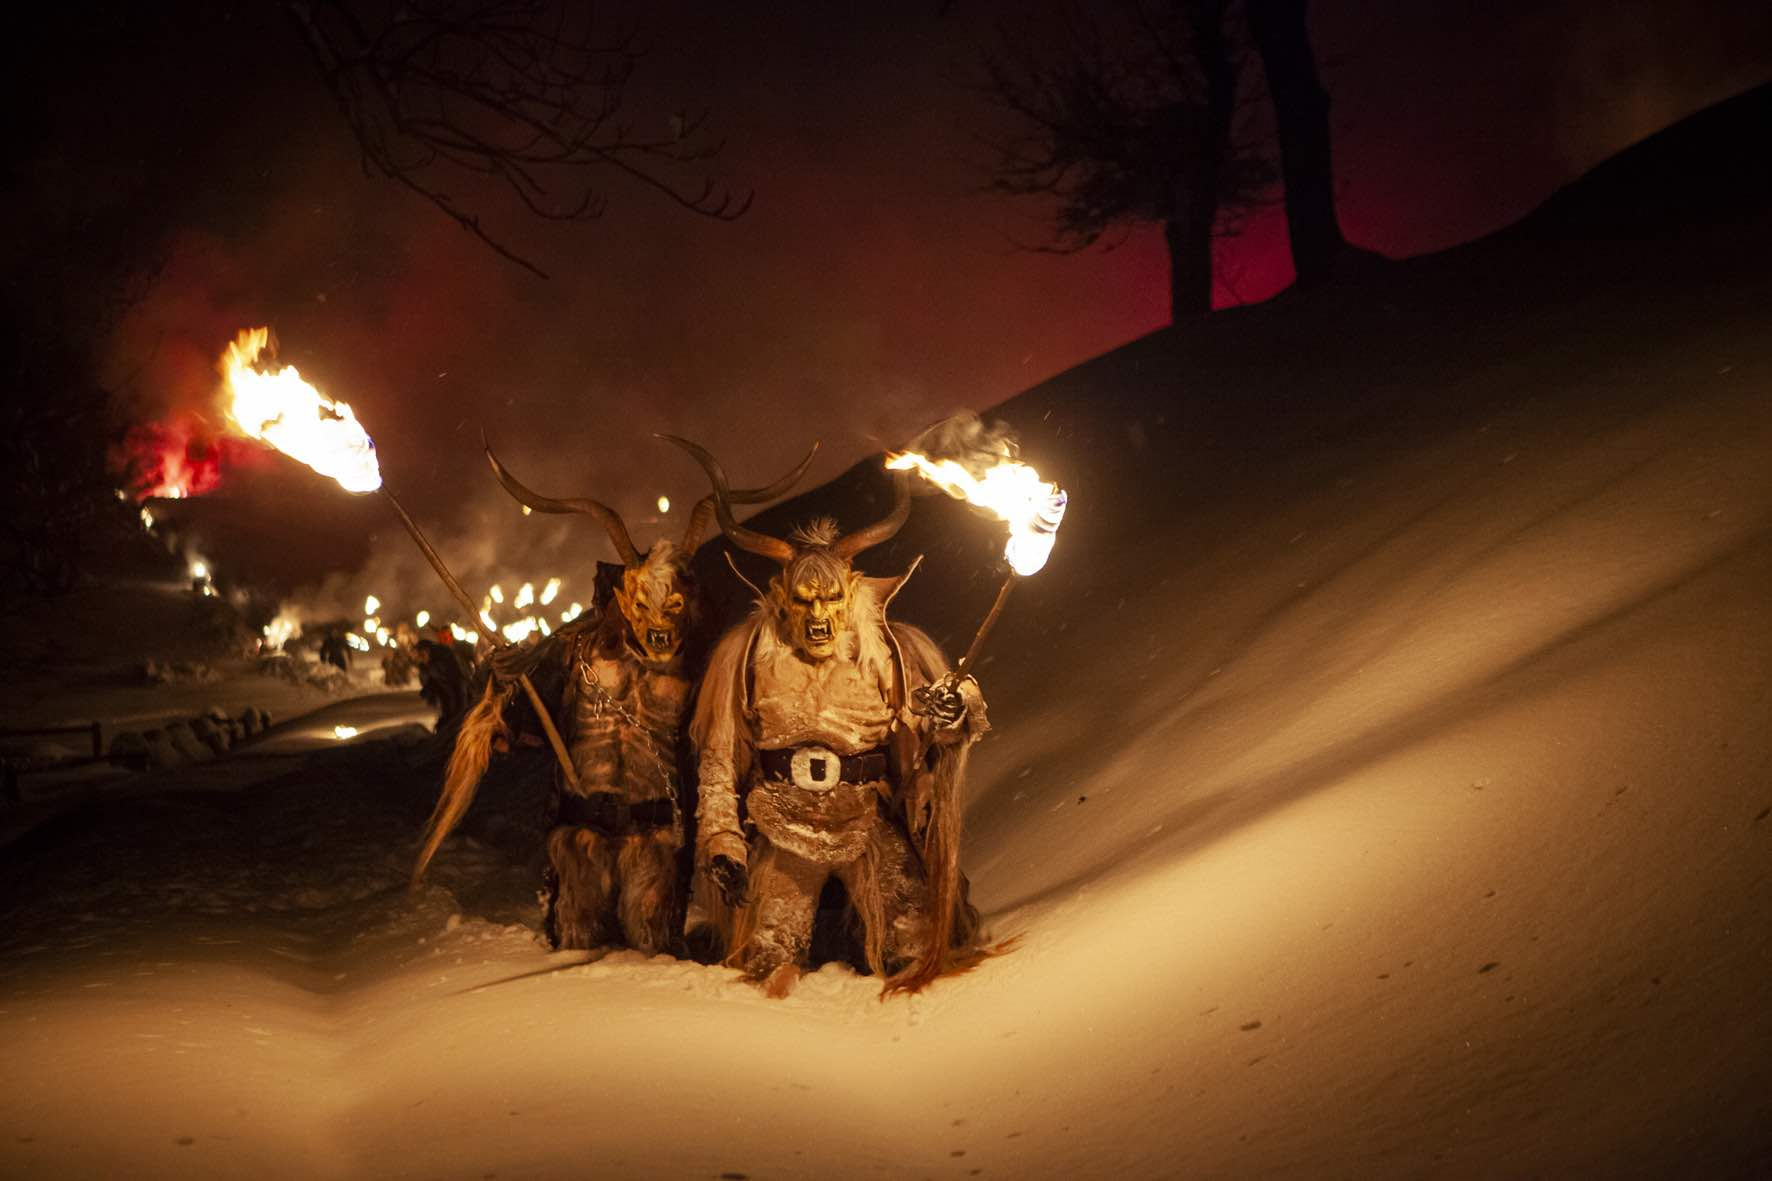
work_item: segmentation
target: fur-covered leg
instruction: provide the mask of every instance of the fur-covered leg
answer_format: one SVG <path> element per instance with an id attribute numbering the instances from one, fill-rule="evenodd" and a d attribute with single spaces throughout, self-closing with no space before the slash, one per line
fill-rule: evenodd
<path id="1" fill-rule="evenodd" d="M 621 929 L 629 946 L 648 954 L 656 954 L 671 950 L 674 930 L 680 918 L 677 891 L 676 835 L 668 828 L 628 836 L 622 841 L 617 864 L 618 891 L 617 914 Z"/>
<path id="2" fill-rule="evenodd" d="M 547 843 L 549 862 L 557 876 L 558 892 L 553 910 L 559 949 L 590 949 L 616 941 L 618 933 L 614 919 L 618 846 L 614 842 L 583 826 L 558 826 L 550 831 Z"/>
<path id="3" fill-rule="evenodd" d="M 765 983 L 771 996 L 787 995 L 798 975 L 798 968 L 806 962 L 819 897 L 831 867 L 812 862 L 761 841 L 753 851 L 749 897 L 738 924 L 745 936 L 737 949 L 726 963 L 741 969 L 749 980 Z M 784 966 L 796 969 L 790 973 L 777 973 Z"/>
<path id="4" fill-rule="evenodd" d="M 884 818 L 877 818 L 867 846 L 859 858 L 838 870 L 862 924 L 869 969 L 887 981 L 888 992 L 902 986 L 896 982 L 909 969 L 923 963 L 929 954 L 933 932 L 930 891 L 919 859 L 902 830 Z"/>

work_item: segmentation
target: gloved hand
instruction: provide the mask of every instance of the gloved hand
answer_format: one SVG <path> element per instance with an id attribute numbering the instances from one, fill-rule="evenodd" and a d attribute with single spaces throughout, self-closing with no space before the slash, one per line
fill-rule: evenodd
<path id="1" fill-rule="evenodd" d="M 940 727 L 950 727 L 959 722 L 966 712 L 966 703 L 957 684 L 950 680 L 944 679 L 929 686 L 923 703 L 928 716 Z"/>
<path id="2" fill-rule="evenodd" d="M 719 891 L 726 906 L 735 908 L 742 905 L 748 892 L 748 875 L 745 865 L 731 857 L 717 853 L 709 861 L 707 868 L 708 877 Z"/>
<path id="3" fill-rule="evenodd" d="M 945 728 L 955 725 L 966 713 L 967 703 L 957 680 L 951 675 L 913 690 L 911 709 L 913 713 L 930 718 L 936 727 Z"/>
<path id="4" fill-rule="evenodd" d="M 976 680 L 969 675 L 958 677 L 951 674 L 913 691 L 910 712 L 929 719 L 929 729 L 934 740 L 945 745 L 976 739 L 989 730 L 984 701 Z"/>

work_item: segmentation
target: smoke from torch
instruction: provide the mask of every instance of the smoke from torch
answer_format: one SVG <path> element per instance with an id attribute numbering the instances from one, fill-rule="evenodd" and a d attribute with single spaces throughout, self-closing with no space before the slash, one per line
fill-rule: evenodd
<path id="1" fill-rule="evenodd" d="M 1041 478 L 1035 469 L 1019 460 L 1019 446 L 1006 425 L 985 426 L 975 415 L 960 413 L 922 432 L 906 451 L 888 454 L 885 466 L 892 470 L 914 470 L 945 493 L 1005 522 L 1008 532 L 1003 555 L 1010 569 L 991 608 L 950 678 L 956 681 L 967 674 L 1000 615 L 1009 592 L 1018 579 L 1036 574 L 1046 564 L 1067 508 L 1068 496 L 1062 488 Z"/>

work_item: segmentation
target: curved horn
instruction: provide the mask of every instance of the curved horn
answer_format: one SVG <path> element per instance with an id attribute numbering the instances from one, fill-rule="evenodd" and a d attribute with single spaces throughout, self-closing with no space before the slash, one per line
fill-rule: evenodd
<path id="1" fill-rule="evenodd" d="M 728 490 L 727 497 L 729 503 L 737 504 L 759 503 L 774 499 L 786 493 L 805 475 L 818 451 L 820 443 L 815 441 L 808 453 L 798 465 L 777 481 L 763 488 Z M 681 548 L 685 552 L 692 553 L 699 547 L 703 533 L 714 516 L 715 496 L 711 493 L 698 500 L 692 511 Z"/>
<path id="2" fill-rule="evenodd" d="M 505 491 L 522 504 L 535 511 L 558 514 L 581 513 L 592 516 L 602 524 L 608 533 L 624 565 L 635 566 L 642 560 L 620 516 L 611 508 L 587 497 L 559 500 L 540 496 L 519 482 L 501 463 L 483 438 L 485 453 L 496 477 Z"/>
<path id="3" fill-rule="evenodd" d="M 896 534 L 908 518 L 910 510 L 910 494 L 907 471 L 893 472 L 895 490 L 893 506 L 886 516 L 874 524 L 844 535 L 831 544 L 830 551 L 835 556 L 848 560 L 865 550 L 886 541 Z"/>
<path id="4" fill-rule="evenodd" d="M 714 512 L 722 531 L 731 542 L 744 550 L 769 558 L 784 565 L 794 558 L 795 549 L 789 542 L 747 528 L 737 523 L 731 512 L 729 483 L 718 462 L 702 447 L 685 439 L 670 434 L 659 437 L 682 448 L 700 463 L 714 487 Z"/>

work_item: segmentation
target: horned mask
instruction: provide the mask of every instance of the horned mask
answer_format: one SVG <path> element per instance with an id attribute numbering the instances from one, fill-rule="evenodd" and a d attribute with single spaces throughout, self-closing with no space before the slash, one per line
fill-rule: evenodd
<path id="1" fill-rule="evenodd" d="M 604 527 L 624 567 L 612 597 L 627 626 L 628 638 L 637 655 L 650 664 L 664 664 L 677 656 L 692 619 L 694 595 L 687 567 L 716 513 L 716 497 L 710 493 L 694 505 L 681 543 L 659 540 L 644 556 L 637 550 L 620 515 L 604 503 L 588 498 L 556 499 L 540 496 L 517 480 L 486 445 L 485 451 L 496 478 L 508 494 L 533 511 L 590 515 Z M 734 503 L 756 503 L 782 496 L 804 475 L 817 451 L 816 445 L 793 470 L 766 487 L 730 491 L 727 495 Z"/>
<path id="2" fill-rule="evenodd" d="M 724 535 L 738 548 L 772 559 L 783 567 L 761 595 L 774 616 L 782 639 L 810 661 L 824 661 L 837 653 L 850 627 L 855 594 L 863 576 L 851 566 L 854 556 L 891 538 L 904 525 L 910 510 L 910 490 L 904 473 L 895 473 L 894 505 L 883 519 L 847 534 L 840 534 L 834 521 L 822 519 L 797 529 L 785 540 L 739 525 L 730 508 L 737 501 L 719 464 L 703 447 L 678 437 L 665 436 L 698 460 L 714 486 L 713 510 Z"/>

